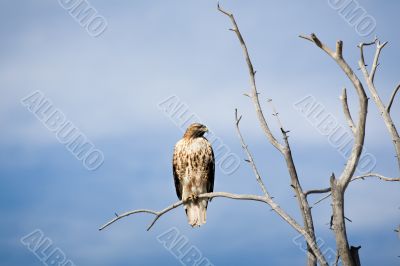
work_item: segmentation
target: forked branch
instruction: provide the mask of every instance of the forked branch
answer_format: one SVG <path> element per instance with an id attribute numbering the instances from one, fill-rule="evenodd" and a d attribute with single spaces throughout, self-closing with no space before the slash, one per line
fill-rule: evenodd
<path id="1" fill-rule="evenodd" d="M 390 110 L 397 92 L 400 88 L 400 85 L 395 88 L 392 94 L 387 107 L 385 105 L 381 99 L 376 88 L 374 81 L 376 70 L 379 64 L 379 58 L 382 50 L 388 42 L 381 44 L 379 40 L 375 39 L 376 46 L 375 55 L 373 60 L 373 64 L 371 68 L 371 72 L 369 74 L 365 64 L 363 47 L 367 45 L 371 45 L 371 43 L 366 44 L 362 42 L 359 46 L 361 53 L 360 67 L 364 76 L 366 82 L 369 90 L 374 101 L 383 119 L 388 131 L 390 134 L 396 151 L 396 155 L 398 164 L 400 170 L 400 138 L 399 134 L 390 114 Z"/>
<path id="2" fill-rule="evenodd" d="M 280 206 L 273 201 L 271 197 L 247 194 L 236 194 L 224 192 L 213 192 L 211 193 L 206 193 L 198 195 L 198 199 L 205 198 L 210 199 L 220 197 L 224 198 L 228 198 L 238 200 L 246 200 L 262 202 L 268 204 L 271 208 L 274 211 L 293 227 L 297 232 L 303 235 L 308 243 L 312 243 L 312 238 L 308 234 L 296 221 L 280 208 Z M 155 217 L 150 224 L 146 230 L 150 230 L 159 218 L 165 214 L 178 207 L 186 203 L 181 200 L 171 205 L 160 211 L 141 209 L 137 210 L 129 211 L 117 216 L 99 228 L 99 230 L 102 230 L 119 220 L 126 217 L 134 214 L 143 213 L 147 213 L 155 215 Z M 328 265 L 325 260 L 322 254 L 315 243 L 313 250 L 319 259 L 320 259 L 321 265 Z"/>
<path id="3" fill-rule="evenodd" d="M 313 239 L 315 243 L 315 237 L 313 221 L 310 207 L 304 194 L 297 174 L 288 139 L 287 132 L 280 125 L 284 140 L 284 145 L 278 142 L 270 130 L 261 108 L 255 78 L 256 70 L 255 72 L 250 58 L 246 44 L 237 24 L 233 14 L 222 9 L 218 3 L 218 10 L 229 17 L 233 27 L 231 30 L 235 32 L 242 48 L 247 65 L 250 78 L 251 92 L 248 96 L 252 99 L 260 124 L 270 143 L 281 152 L 285 159 L 291 180 L 291 186 L 295 191 L 301 213 L 303 218 L 305 229 Z M 312 249 L 308 245 L 308 265 L 316 265 L 316 259 L 313 253 L 309 251 Z"/>
<path id="4" fill-rule="evenodd" d="M 335 61 L 352 83 L 357 93 L 359 100 L 359 114 L 357 126 L 355 130 L 352 131 L 356 133 L 353 147 L 347 163 L 345 168 L 342 173 L 338 181 L 341 188 L 346 189 L 357 166 L 361 155 L 362 149 L 364 143 L 365 133 L 365 129 L 367 113 L 367 106 L 368 100 L 363 86 L 360 80 L 357 76 L 352 69 L 344 59 L 342 54 L 343 48 L 343 42 L 339 40 L 336 43 L 336 51 L 331 50 L 328 46 L 322 43 L 314 33 L 309 36 L 300 35 L 299 37 L 310 41 L 315 44 L 325 52 Z M 345 114 L 347 111 L 345 109 Z"/>
<path id="5" fill-rule="evenodd" d="M 379 60 L 380 54 L 382 50 L 388 42 L 385 42 L 381 44 L 379 40 L 376 38 L 375 37 L 376 48 L 375 57 L 374 55 L 373 63 L 371 67 L 371 70 L 370 77 L 372 81 L 373 82 L 374 82 L 376 71 L 379 65 Z"/>
<path id="6" fill-rule="evenodd" d="M 143 213 L 147 213 L 155 215 L 155 217 L 146 230 L 149 231 L 160 217 L 172 210 L 180 206 L 189 201 L 189 199 L 185 202 L 181 200 L 159 211 L 144 209 L 140 209 L 126 212 L 120 215 L 116 215 L 116 217 L 105 224 L 98 229 L 102 230 L 119 220 L 126 217 L 134 214 Z M 240 194 L 236 194 L 224 192 L 215 192 L 211 193 L 206 193 L 198 195 L 198 198 L 206 198 L 210 199 L 218 197 L 223 197 L 232 199 L 243 200 L 250 200 L 254 201 L 267 202 L 265 197 L 256 195 Z"/>
<path id="7" fill-rule="evenodd" d="M 352 182 L 356 180 L 365 180 L 365 178 L 372 177 L 374 177 L 380 180 L 390 182 L 400 182 L 400 177 L 387 177 L 382 175 L 378 173 L 368 173 L 362 175 L 356 176 L 351 179 L 351 183 Z M 327 188 L 320 189 L 316 189 L 310 190 L 305 192 L 306 195 L 315 194 L 319 194 L 330 193 L 317 201 L 316 201 L 313 206 L 321 202 L 327 198 L 331 196 L 331 187 L 327 187 Z"/>
<path id="8" fill-rule="evenodd" d="M 235 113 L 236 129 L 241 142 L 242 147 L 244 151 L 247 156 L 247 161 L 252 167 L 254 173 L 256 177 L 257 181 L 262 189 L 267 200 L 266 203 L 271 206 L 272 209 L 282 218 L 297 231 L 304 236 L 308 245 L 318 260 L 320 261 L 321 265 L 327 265 L 326 261 L 316 243 L 314 237 L 309 234 L 308 230 L 305 230 L 292 218 L 281 208 L 276 208 L 272 207 L 277 205 L 269 194 L 262 180 L 259 172 L 252 155 L 247 145 L 244 140 L 243 136 L 240 130 L 239 124 L 242 117 L 237 115 L 237 110 L 236 108 Z"/>
<path id="9" fill-rule="evenodd" d="M 352 83 L 357 93 L 359 102 L 359 112 L 357 125 L 354 131 L 352 129 L 354 136 L 354 143 L 349 157 L 346 164 L 338 180 L 333 174 L 330 180 L 330 186 L 332 193 L 332 209 L 335 235 L 338 252 L 344 265 L 352 266 L 355 265 L 348 242 L 346 228 L 344 210 L 344 194 L 352 178 L 361 156 L 365 138 L 365 130 L 368 105 L 368 100 L 363 86 L 360 80 L 343 57 L 343 42 L 339 40 L 336 43 L 336 52 L 332 51 L 329 47 L 321 42 L 315 34 L 311 34 L 310 36 L 300 36 L 300 37 L 310 41 L 327 53 L 337 64 Z M 349 120 L 349 113 L 347 103 L 344 101 L 344 112 L 350 126 L 351 128 L 355 123 Z M 360 67 L 362 67 L 360 62 Z"/>

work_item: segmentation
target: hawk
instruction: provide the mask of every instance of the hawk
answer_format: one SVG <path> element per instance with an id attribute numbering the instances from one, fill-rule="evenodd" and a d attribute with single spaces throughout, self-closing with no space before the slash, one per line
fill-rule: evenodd
<path id="1" fill-rule="evenodd" d="M 208 203 L 208 199 L 200 199 L 196 196 L 203 193 L 213 192 L 214 183 L 215 165 L 214 155 L 211 144 L 203 135 L 208 131 L 207 127 L 198 123 L 194 123 L 189 126 L 184 134 L 182 139 L 177 142 L 174 149 L 173 158 L 173 173 L 176 192 L 179 199 L 184 201 L 191 200 L 184 204 L 185 211 L 188 219 L 188 223 L 193 227 L 200 226 L 206 222 L 206 211 Z"/>

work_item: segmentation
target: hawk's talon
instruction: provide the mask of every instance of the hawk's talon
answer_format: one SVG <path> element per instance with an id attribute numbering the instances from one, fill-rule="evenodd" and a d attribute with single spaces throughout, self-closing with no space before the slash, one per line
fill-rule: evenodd
<path id="1" fill-rule="evenodd" d="M 198 200 L 198 195 L 196 193 L 192 193 L 188 198 L 189 201 L 193 201 L 193 202 Z"/>

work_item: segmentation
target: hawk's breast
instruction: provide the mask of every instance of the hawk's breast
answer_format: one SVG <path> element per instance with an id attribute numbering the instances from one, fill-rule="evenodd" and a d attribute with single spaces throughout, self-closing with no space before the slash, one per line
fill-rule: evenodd
<path id="1" fill-rule="evenodd" d="M 176 191 L 179 199 L 185 199 L 193 193 L 199 194 L 213 191 L 214 179 L 214 172 L 215 168 L 214 163 L 214 156 L 211 145 L 206 138 L 202 137 L 196 138 L 184 138 L 178 141 L 175 146 L 173 158 L 173 169 Z"/>

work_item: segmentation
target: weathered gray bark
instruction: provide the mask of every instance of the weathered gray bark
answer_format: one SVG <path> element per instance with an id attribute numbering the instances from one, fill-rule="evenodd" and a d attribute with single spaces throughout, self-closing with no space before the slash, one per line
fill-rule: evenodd
<path id="1" fill-rule="evenodd" d="M 332 227 L 335 233 L 336 243 L 337 249 L 341 259 L 345 266 L 346 265 L 351 266 L 355 265 L 352 258 L 347 237 L 347 233 L 346 229 L 344 209 L 344 195 L 343 190 L 338 187 L 337 181 L 333 175 L 331 178 L 332 200 L 332 212 L 333 214 Z"/>
<path id="2" fill-rule="evenodd" d="M 399 134 L 393 121 L 391 117 L 390 111 L 395 97 L 400 88 L 400 84 L 395 88 L 392 94 L 388 103 L 387 108 L 381 99 L 376 89 L 374 82 L 376 71 L 379 65 L 379 57 L 382 50 L 388 42 L 381 44 L 379 40 L 375 39 L 373 42 L 365 44 L 360 44 L 361 56 L 361 62 L 360 66 L 369 90 L 376 105 L 381 115 L 393 142 L 396 151 L 396 155 L 398 164 L 400 171 L 400 139 Z M 371 69 L 369 74 L 364 59 L 363 46 L 375 44 L 376 42 L 376 50 Z"/>
<path id="3" fill-rule="evenodd" d="M 255 75 L 255 71 L 250 58 L 246 44 L 237 24 L 233 14 L 222 9 L 218 6 L 218 10 L 230 18 L 233 27 L 230 30 L 236 34 L 242 48 L 247 65 L 250 79 L 251 91 L 248 95 L 252 100 L 260 124 L 269 142 L 284 156 L 289 173 L 291 182 L 291 186 L 294 190 L 298 202 L 302 217 L 305 231 L 312 237 L 312 243 L 307 242 L 307 265 L 312 266 L 316 266 L 318 259 L 321 264 L 326 262 L 324 258 L 317 259 L 313 250 L 317 248 L 320 254 L 319 248 L 317 247 L 312 216 L 310 207 L 299 180 L 288 140 L 287 133 L 281 125 L 281 129 L 284 141 L 284 145 L 278 142 L 276 138 L 273 135 L 269 127 L 262 110 L 259 99 L 259 95 L 256 84 Z"/>
<path id="4" fill-rule="evenodd" d="M 321 42 L 315 34 L 311 34 L 310 36 L 299 36 L 314 43 L 331 57 L 338 65 L 352 83 L 357 93 L 359 101 L 359 111 L 358 122 L 355 129 L 352 129 L 354 136 L 354 142 L 352 150 L 345 167 L 338 180 L 332 178 L 331 181 L 332 205 L 333 219 L 333 225 L 335 234 L 337 249 L 342 262 L 345 265 L 353 266 L 354 262 L 352 259 L 346 232 L 344 209 L 344 194 L 348 185 L 351 181 L 359 161 L 364 143 L 366 122 L 368 105 L 368 100 L 363 86 L 360 80 L 348 64 L 343 57 L 343 41 L 337 41 L 335 51 L 331 50 L 328 46 Z M 344 92 L 342 97 L 343 107 L 348 123 L 351 128 L 354 124 L 348 111 L 347 100 L 346 94 Z"/>

